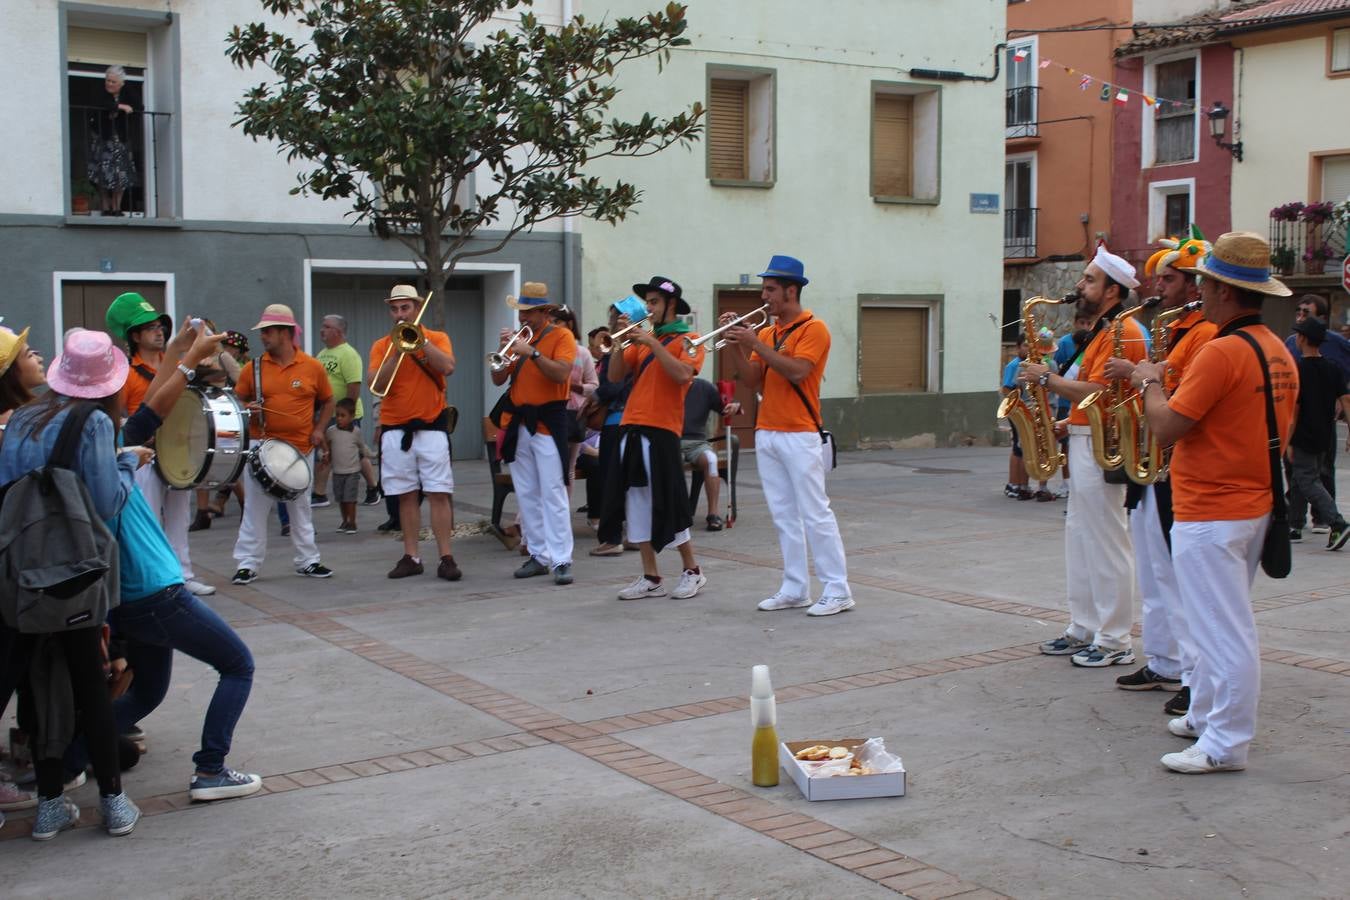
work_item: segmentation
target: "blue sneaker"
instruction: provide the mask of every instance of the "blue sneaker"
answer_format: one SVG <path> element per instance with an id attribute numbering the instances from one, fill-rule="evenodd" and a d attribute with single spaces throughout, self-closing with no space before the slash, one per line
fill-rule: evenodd
<path id="1" fill-rule="evenodd" d="M 38 841 L 49 840 L 65 829 L 74 827 L 78 823 L 79 810 L 76 804 L 64 796 L 47 799 L 43 799 L 39 802 L 38 809 L 32 828 L 31 835 L 32 839 Z"/>
<path id="2" fill-rule="evenodd" d="M 100 803 L 103 823 L 110 836 L 122 836 L 128 834 L 133 830 L 141 815 L 139 808 L 123 792 L 113 796 L 100 797 Z"/>
<path id="3" fill-rule="evenodd" d="M 248 796 L 260 790 L 262 786 L 261 776 L 254 774 L 240 773 L 226 767 L 221 772 L 214 775 L 193 774 L 190 784 L 189 794 L 192 801 L 208 801 Z"/>

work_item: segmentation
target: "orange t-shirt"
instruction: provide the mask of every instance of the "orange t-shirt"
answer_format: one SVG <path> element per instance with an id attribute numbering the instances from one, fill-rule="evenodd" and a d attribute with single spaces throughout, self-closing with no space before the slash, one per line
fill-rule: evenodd
<path id="1" fill-rule="evenodd" d="M 762 398 L 755 427 L 762 430 L 788 432 L 817 431 L 816 417 L 820 414 L 820 388 L 830 349 L 830 333 L 824 322 L 815 318 L 810 310 L 803 310 L 798 319 L 786 326 L 778 324 L 767 326 L 757 334 L 760 341 L 778 349 L 783 355 L 796 359 L 806 359 L 814 363 L 813 369 L 798 386 L 810 402 L 812 408 L 809 413 L 790 381 L 774 370 L 756 353 L 750 357 L 760 362 L 763 368 Z"/>
<path id="2" fill-rule="evenodd" d="M 516 406 L 535 406 L 557 401 L 566 401 L 570 393 L 570 378 L 558 383 L 548 378 L 536 364 L 527 355 L 519 358 L 513 369 L 514 381 L 510 390 L 510 402 Z M 572 365 L 576 358 L 577 343 L 568 329 L 554 325 L 547 329 L 530 344 L 543 356 Z M 502 428 L 510 426 L 511 418 L 508 412 L 502 416 Z M 541 423 L 536 433 L 551 434 L 550 430 Z"/>
<path id="3" fill-rule="evenodd" d="M 403 361 L 386 397 L 380 403 L 379 420 L 382 425 L 398 425 L 417 419 L 428 421 L 434 420 L 446 407 L 445 395 L 411 357 Z M 391 341 L 387 335 L 376 340 L 372 345 L 369 362 L 369 376 L 373 377 L 378 371 Z M 453 358 L 452 344 L 446 333 L 424 328 L 427 341 Z M 411 355 L 425 362 L 426 356 L 422 349 Z"/>
<path id="4" fill-rule="evenodd" d="M 1105 374 L 1105 364 L 1114 354 L 1113 336 L 1115 324 L 1108 321 L 1086 347 L 1076 381 L 1109 386 L 1111 381 Z M 1147 358 L 1147 349 L 1143 327 L 1132 317 L 1125 322 L 1122 334 L 1122 351 L 1124 358 L 1137 363 Z M 1086 411 L 1079 409 L 1078 404 L 1072 404 L 1069 419 L 1071 425 L 1090 425 Z"/>
<path id="5" fill-rule="evenodd" d="M 131 366 L 122 390 L 122 401 L 127 417 L 136 412 L 143 403 L 146 394 L 153 378 L 157 373 L 157 369 L 144 362 L 138 352 L 130 360 Z M 137 371 L 136 366 L 142 367 L 149 372 L 151 377 L 147 378 Z"/>
<path id="6" fill-rule="evenodd" d="M 1174 515 L 1177 521 L 1222 521 L 1251 519 L 1270 513 L 1272 504 L 1264 383 L 1260 365 L 1250 345 L 1236 334 L 1213 338 L 1196 353 L 1169 403 L 1170 409 L 1197 422 L 1175 445 L 1171 463 Z M 1298 370 L 1282 341 L 1263 324 L 1243 329 L 1256 338 L 1269 364 L 1277 423 L 1283 452 L 1292 430 L 1298 391 Z"/>
<path id="7" fill-rule="evenodd" d="M 1180 382 L 1184 372 L 1198 351 L 1217 334 L 1218 328 L 1215 324 L 1204 319 L 1202 310 L 1196 310 L 1174 321 L 1168 327 L 1168 340 L 1171 348 L 1167 355 L 1164 376 L 1164 388 L 1169 395 L 1174 393 Z M 1185 331 L 1180 340 L 1172 344 L 1174 333 L 1184 329 Z"/>
<path id="8" fill-rule="evenodd" d="M 322 363 L 298 349 L 289 365 L 282 367 L 268 353 L 262 356 L 262 387 L 266 432 L 261 428 L 256 415 L 251 416 L 250 432 L 254 438 L 275 438 L 286 442 L 303 454 L 308 454 L 312 448 L 311 440 L 318 405 L 333 397 L 332 387 Z M 235 392 L 242 402 L 254 400 L 253 359 L 242 367 Z"/>
<path id="9" fill-rule="evenodd" d="M 653 359 L 635 380 L 626 403 L 620 425 L 642 425 L 664 429 L 680 436 L 683 432 L 685 399 L 691 383 L 675 384 L 657 359 Z M 668 343 L 667 350 L 678 359 L 691 364 L 696 375 L 701 369 L 705 358 L 705 347 L 699 346 L 693 358 L 685 350 L 684 339 L 697 340 L 698 334 L 691 332 L 683 335 L 676 334 Z M 633 343 L 623 351 L 625 364 L 629 371 L 636 374 L 647 358 L 655 353 L 643 344 Z"/>

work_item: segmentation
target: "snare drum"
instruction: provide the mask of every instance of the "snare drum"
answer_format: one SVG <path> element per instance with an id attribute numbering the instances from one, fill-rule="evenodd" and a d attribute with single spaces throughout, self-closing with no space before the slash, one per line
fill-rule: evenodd
<path id="1" fill-rule="evenodd" d="M 288 443 L 277 439 L 264 439 L 253 447 L 247 455 L 249 470 L 267 495 L 282 501 L 291 501 L 310 489 L 312 482 L 312 473 L 308 459 Z"/>
<path id="2" fill-rule="evenodd" d="M 233 482 L 241 472 L 249 446 L 248 415 L 233 394 L 214 387 L 189 386 L 180 397 L 156 433 L 154 464 L 159 475 L 170 488 L 183 490 L 198 487 L 213 488 Z"/>

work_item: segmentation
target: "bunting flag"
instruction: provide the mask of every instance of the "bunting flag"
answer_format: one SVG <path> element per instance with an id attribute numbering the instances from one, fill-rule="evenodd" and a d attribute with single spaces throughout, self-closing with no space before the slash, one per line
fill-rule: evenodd
<path id="1" fill-rule="evenodd" d="M 1115 96 L 1115 100 L 1116 104 L 1123 106 L 1127 104 L 1128 100 L 1128 93 L 1126 89 L 1120 88 Z"/>
<path id="2" fill-rule="evenodd" d="M 1112 95 L 1111 85 L 1108 83 L 1103 83 L 1099 95 L 1099 99 L 1104 102 L 1110 100 Z"/>
<path id="3" fill-rule="evenodd" d="M 1083 75 L 1080 81 L 1079 86 L 1080 90 L 1087 90 L 1091 86 L 1092 78 L 1087 75 Z"/>
<path id="4" fill-rule="evenodd" d="M 1044 59 L 1039 63 L 1039 68 L 1042 69 L 1048 68 L 1052 64 L 1052 60 Z"/>
<path id="5" fill-rule="evenodd" d="M 1127 105 L 1131 94 L 1130 90 L 1119 85 L 1115 85 L 1048 58 L 1042 58 L 1039 63 L 1039 69 L 1045 69 L 1056 65 L 1067 74 L 1079 76 L 1079 89 L 1085 91 L 1095 84 L 1100 85 L 1099 99 L 1104 102 L 1113 102 L 1118 105 Z M 1146 106 L 1156 107 L 1159 112 L 1172 109 L 1195 108 L 1195 100 L 1179 100 L 1159 97 L 1139 92 L 1134 92 Z"/>
<path id="6" fill-rule="evenodd" d="M 1013 57 L 1015 62 L 1020 62 L 1024 61 L 1028 58 L 1029 54 L 1028 50 L 1024 47 L 1019 47 L 1015 49 Z"/>

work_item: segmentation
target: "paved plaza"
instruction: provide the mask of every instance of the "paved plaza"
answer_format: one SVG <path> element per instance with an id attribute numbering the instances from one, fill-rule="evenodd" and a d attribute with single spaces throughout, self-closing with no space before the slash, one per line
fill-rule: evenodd
<path id="1" fill-rule="evenodd" d="M 214 672 L 180 655 L 167 701 L 144 723 L 150 751 L 124 782 L 147 816 L 124 840 L 85 827 L 37 846 L 21 813 L 0 830 L 0 896 L 285 897 L 912 897 L 1277 898 L 1350 896 L 1350 553 L 1325 553 L 1316 535 L 1295 548 L 1295 573 L 1284 582 L 1258 577 L 1255 593 L 1265 662 L 1259 729 L 1246 773 L 1188 777 L 1165 771 L 1157 758 L 1186 745 L 1165 731 L 1164 692 L 1125 693 L 1113 683 L 1132 668 L 1082 669 L 1034 650 L 1064 624 L 1063 503 L 1014 502 L 1002 496 L 1007 450 L 970 448 L 846 453 L 828 482 L 847 548 L 857 609 L 828 619 L 754 610 L 777 586 L 778 548 L 752 465 L 743 473 L 736 529 L 694 536 L 710 584 L 693 600 L 615 601 L 615 592 L 639 574 L 637 555 L 595 560 L 579 522 L 574 586 L 510 578 L 521 559 L 484 534 L 455 542 L 464 581 L 386 580 L 399 544 L 372 531 L 384 509 L 361 507 L 359 535 L 336 535 L 337 509 L 316 512 L 329 581 L 296 578 L 276 521 L 261 579 L 245 589 L 228 585 L 238 508 L 192 539 L 199 576 L 221 587 L 209 603 L 237 627 L 256 655 L 257 678 L 228 763 L 266 776 L 263 794 L 241 800 L 189 806 L 186 785 Z M 907 797 L 808 803 L 789 780 L 770 790 L 750 785 L 747 692 L 754 663 L 771 665 L 784 740 L 882 736 L 910 772 Z M 458 522 L 467 527 L 485 517 L 491 494 L 485 462 L 456 464 Z M 86 823 L 98 821 L 93 781 L 75 793 Z M 678 556 L 664 554 L 666 575 L 677 574 Z"/>

